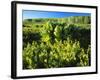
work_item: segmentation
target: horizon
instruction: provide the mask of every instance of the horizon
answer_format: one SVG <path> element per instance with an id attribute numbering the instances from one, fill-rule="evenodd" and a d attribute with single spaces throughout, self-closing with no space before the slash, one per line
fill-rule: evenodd
<path id="1" fill-rule="evenodd" d="M 32 19 L 45 18 L 65 18 L 75 16 L 90 16 L 92 14 L 88 13 L 84 13 L 72 12 L 61 12 L 47 11 L 42 11 L 28 10 L 23 10 L 23 20 L 28 19 Z"/>

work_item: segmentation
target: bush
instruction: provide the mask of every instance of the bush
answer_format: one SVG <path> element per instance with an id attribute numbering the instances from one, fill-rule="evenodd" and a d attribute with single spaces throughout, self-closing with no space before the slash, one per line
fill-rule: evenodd
<path id="1" fill-rule="evenodd" d="M 32 19 L 31 21 L 29 20 L 25 20 L 25 26 L 23 26 L 23 69 L 28 69 L 45 68 L 50 68 L 67 67 L 75 67 L 90 66 L 91 64 L 91 47 L 90 42 L 91 34 L 90 36 L 91 31 L 90 28 L 90 24 L 86 24 L 87 23 L 90 23 L 90 21 L 86 22 L 86 21 L 91 18 L 87 17 L 89 18 L 80 17 L 78 17 L 72 18 L 71 23 L 66 22 L 69 20 L 65 19 Z M 76 18 L 78 19 L 78 22 L 77 22 L 74 21 L 75 19 Z M 26 27 L 26 25 L 31 25 L 28 27 Z M 84 22 L 81 20 L 84 19 Z M 35 21 L 35 25 L 34 23 Z M 76 24 L 77 23 L 79 24 Z"/>
<path id="2" fill-rule="evenodd" d="M 84 49 L 80 47 L 80 43 L 77 41 L 73 42 L 72 40 L 68 39 L 67 40 L 67 41 L 62 42 L 64 43 L 60 42 L 56 42 L 52 45 L 53 44 L 46 42 L 48 43 L 42 43 L 38 44 L 38 43 L 33 41 L 32 45 L 28 44 L 26 48 L 25 47 L 23 55 L 24 59 L 24 67 L 27 68 L 46 68 L 61 67 L 68 67 L 83 66 L 88 66 L 89 64 L 89 59 L 88 61 L 89 54 L 88 49 L 86 53 L 85 53 Z"/>

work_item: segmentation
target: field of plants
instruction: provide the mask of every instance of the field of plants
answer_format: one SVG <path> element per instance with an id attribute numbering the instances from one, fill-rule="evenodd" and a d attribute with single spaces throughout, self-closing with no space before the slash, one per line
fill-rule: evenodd
<path id="1" fill-rule="evenodd" d="M 23 58 L 23 69 L 27 69 L 52 68 L 70 67 L 79 67 L 90 66 L 91 64 L 91 40 L 91 17 L 89 16 L 71 16 L 73 17 L 61 18 L 46 18 L 28 19 L 24 19 L 23 22 Z"/>

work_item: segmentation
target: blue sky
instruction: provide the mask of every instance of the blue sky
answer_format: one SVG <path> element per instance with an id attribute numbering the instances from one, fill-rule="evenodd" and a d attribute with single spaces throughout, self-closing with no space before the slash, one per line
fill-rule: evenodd
<path id="1" fill-rule="evenodd" d="M 27 19 L 40 18 L 61 18 L 73 16 L 90 16 L 92 14 L 88 13 L 82 13 L 68 12 L 57 12 L 45 11 L 41 11 L 27 10 L 23 10 L 23 19 Z"/>

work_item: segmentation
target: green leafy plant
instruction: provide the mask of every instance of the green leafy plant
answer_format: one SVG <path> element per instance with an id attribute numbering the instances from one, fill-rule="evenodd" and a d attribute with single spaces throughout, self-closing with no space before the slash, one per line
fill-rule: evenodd
<path id="1" fill-rule="evenodd" d="M 91 52 L 90 35 L 91 31 L 90 24 L 90 17 L 88 16 L 83 16 L 79 17 L 75 16 L 75 17 L 62 18 L 58 18 L 36 19 L 27 19 L 23 21 L 23 57 L 23 69 L 28 69 L 45 68 L 50 68 L 67 67 L 77 67 L 90 66 L 91 64 Z"/>

